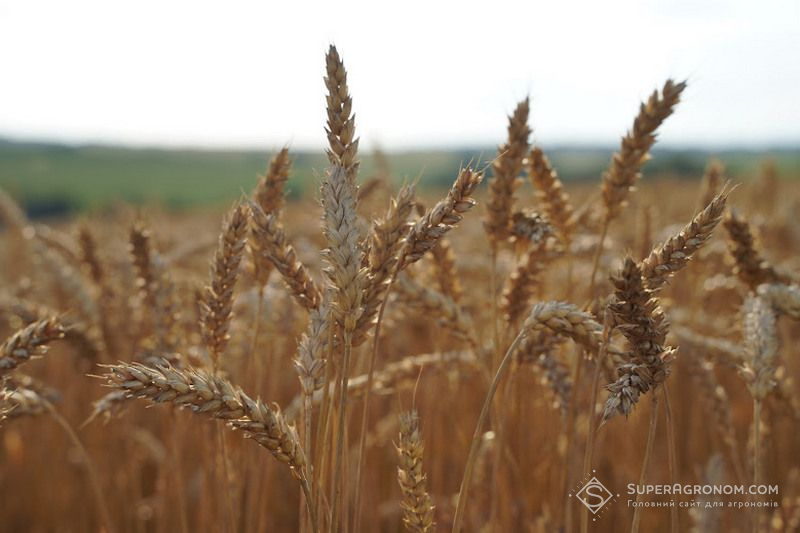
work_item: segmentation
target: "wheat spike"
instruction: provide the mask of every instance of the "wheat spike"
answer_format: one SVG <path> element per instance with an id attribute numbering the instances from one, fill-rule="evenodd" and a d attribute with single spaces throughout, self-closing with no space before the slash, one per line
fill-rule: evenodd
<path id="1" fill-rule="evenodd" d="M 426 533 L 433 530 L 435 526 L 433 519 L 434 508 L 432 500 L 427 491 L 427 479 L 423 467 L 423 457 L 424 447 L 419 426 L 419 418 L 415 410 L 401 415 L 399 440 L 396 446 L 398 457 L 398 479 L 403 495 L 401 506 L 403 510 L 403 521 L 408 531 L 416 533 Z"/>
<path id="2" fill-rule="evenodd" d="M 327 105 L 327 121 L 326 132 L 329 144 L 329 157 L 332 165 L 342 165 L 350 186 L 355 190 L 354 199 L 357 199 L 356 178 L 360 161 L 356 159 L 359 141 L 355 136 L 355 117 L 352 113 L 352 102 L 347 83 L 347 72 L 335 46 L 331 45 L 326 56 L 326 75 L 324 79 L 328 93 L 326 97 Z"/>
<path id="3" fill-rule="evenodd" d="M 700 210 L 708 205 L 718 194 L 724 182 L 725 167 L 719 159 L 714 158 L 710 160 L 705 169 L 702 182 L 702 188 L 700 198 Z"/>
<path id="4" fill-rule="evenodd" d="M 4 341 L 0 348 L 0 377 L 6 374 L 32 358 L 46 353 L 49 343 L 64 337 L 65 331 L 59 319 L 55 317 L 36 321 L 17 331 Z"/>
<path id="5" fill-rule="evenodd" d="M 624 361 L 617 369 L 618 379 L 606 387 L 610 392 L 602 419 L 606 421 L 617 413 L 628 416 L 641 395 L 665 381 L 670 372 L 671 362 L 676 350 L 666 345 L 666 336 L 668 329 L 668 324 L 658 302 L 645 287 L 641 269 L 629 256 L 625 261 L 620 275 L 612 279 L 615 289 L 616 300 L 608 305 L 616 320 L 619 329 L 627 339 L 631 349 Z"/>
<path id="6" fill-rule="evenodd" d="M 778 272 L 768 261 L 761 256 L 750 228 L 750 224 L 734 210 L 730 209 L 724 218 L 723 225 L 728 233 L 729 238 L 728 242 L 730 254 L 735 259 L 734 273 L 747 285 L 752 289 L 756 289 L 761 283 L 789 282 L 787 277 Z"/>
<path id="7" fill-rule="evenodd" d="M 523 165 L 523 161 L 529 147 L 529 138 L 531 131 L 528 125 L 529 105 L 529 99 L 527 98 L 518 104 L 512 115 L 508 117 L 508 138 L 506 143 L 498 147 L 498 154 L 492 165 L 493 176 L 489 183 L 489 199 L 487 203 L 487 217 L 485 221 L 485 228 L 492 242 L 496 242 L 506 239 L 509 235 L 514 199 L 514 193 L 522 182 L 520 175 Z"/>
<path id="8" fill-rule="evenodd" d="M 408 219 L 413 209 L 415 194 L 415 189 L 413 185 L 404 185 L 391 201 L 385 216 L 374 224 L 370 236 L 370 243 L 368 259 L 369 277 L 364 296 L 364 310 L 358 321 L 354 334 L 353 345 L 358 346 L 366 340 L 367 334 L 374 324 L 381 303 L 387 289 L 398 260 L 398 254 L 404 242 L 404 238 L 408 230 Z"/>
<path id="9" fill-rule="evenodd" d="M 416 224 L 411 228 L 397 267 L 399 271 L 417 261 L 434 246 L 439 239 L 459 223 L 463 217 L 463 214 L 470 210 L 476 203 L 471 196 L 477 186 L 483 179 L 482 173 L 474 171 L 470 168 L 465 168 L 460 171 L 456 180 L 450 189 L 446 198 L 438 202 L 432 209 L 428 210 Z"/>
<path id="10" fill-rule="evenodd" d="M 548 330 L 555 334 L 567 337 L 586 348 L 591 354 L 598 350 L 603 327 L 588 313 L 579 310 L 575 305 L 558 301 L 538 302 L 531 310 L 523 325 L 522 330 L 527 334 Z"/>
<path id="11" fill-rule="evenodd" d="M 647 101 L 641 104 L 639 113 L 634 122 L 633 127 L 622 140 L 619 152 L 615 153 L 609 168 L 603 176 L 602 191 L 607 221 L 615 218 L 623 209 L 630 193 L 641 176 L 640 171 L 645 162 L 649 159 L 649 152 L 656 140 L 656 130 L 673 112 L 680 99 L 681 94 L 686 86 L 685 82 L 676 83 L 668 79 L 660 93 L 655 90 Z"/>
<path id="12" fill-rule="evenodd" d="M 359 317 L 362 313 L 364 290 L 367 284 L 367 271 L 363 266 L 363 254 L 360 244 L 361 238 L 356 221 L 355 191 L 348 181 L 344 167 L 334 164 L 322 186 L 322 198 L 324 213 L 324 232 L 327 242 L 327 247 L 323 253 L 327 264 L 325 272 L 335 289 L 333 312 L 337 322 L 349 332 L 354 331 Z"/>
<path id="13" fill-rule="evenodd" d="M 289 176 L 291 165 L 288 148 L 284 147 L 273 158 L 265 175 L 260 178 L 252 195 L 253 199 L 266 214 L 276 216 L 279 220 L 285 203 L 285 186 Z M 267 284 L 269 276 L 273 269 L 272 263 L 263 256 L 259 240 L 255 235 L 251 235 L 249 242 L 253 275 L 259 285 L 263 287 Z"/>
<path id="14" fill-rule="evenodd" d="M 271 262 L 281 275 L 290 292 L 302 307 L 310 310 L 317 307 L 321 299 L 320 291 L 311 276 L 306 266 L 300 262 L 292 245 L 288 243 L 282 226 L 274 215 L 267 215 L 257 203 L 251 201 L 249 204 L 254 242 L 258 250 L 256 254 L 257 259 Z"/>
<path id="15" fill-rule="evenodd" d="M 726 205 L 728 193 L 723 190 L 699 213 L 676 235 L 670 238 L 652 251 L 648 257 L 642 261 L 641 266 L 642 273 L 646 287 L 650 290 L 658 290 L 666 283 L 668 279 L 687 264 L 691 257 L 710 237 L 721 218 Z"/>
<path id="16" fill-rule="evenodd" d="M 187 369 L 181 370 L 168 365 L 147 366 L 137 363 L 122 363 L 105 367 L 109 370 L 104 376 L 111 387 L 125 392 L 128 397 L 148 399 L 155 403 L 169 403 L 190 409 L 194 413 L 224 420 L 233 428 L 242 430 L 245 435 L 270 451 L 275 458 L 289 467 L 296 476 L 302 476 L 306 461 L 295 430 L 284 419 L 282 414 L 277 409 L 268 407 L 259 400 L 253 400 L 240 389 L 221 377 L 196 370 Z"/>
<path id="17" fill-rule="evenodd" d="M 776 386 L 775 374 L 777 363 L 778 340 L 776 318 L 775 313 L 768 300 L 751 294 L 745 301 L 742 308 L 742 325 L 744 341 L 744 351 L 745 359 L 741 367 L 740 371 L 753 397 L 759 400 L 764 399 Z"/>
<path id="18" fill-rule="evenodd" d="M 530 179 L 536 190 L 536 194 L 539 204 L 549 220 L 558 231 L 563 241 L 568 244 L 571 240 L 575 225 L 574 210 L 568 194 L 564 191 L 562 183 L 547 157 L 539 147 L 533 147 L 528 160 L 530 169 L 529 173 Z"/>
<path id="19" fill-rule="evenodd" d="M 243 204 L 238 204 L 232 210 L 224 224 L 218 247 L 211 266 L 211 283 L 204 290 L 200 323 L 204 339 L 211 356 L 215 369 L 219 369 L 219 361 L 225 350 L 229 336 L 228 331 L 232 316 L 233 293 L 239 274 L 239 267 L 243 254 L 248 221 L 247 212 Z"/>

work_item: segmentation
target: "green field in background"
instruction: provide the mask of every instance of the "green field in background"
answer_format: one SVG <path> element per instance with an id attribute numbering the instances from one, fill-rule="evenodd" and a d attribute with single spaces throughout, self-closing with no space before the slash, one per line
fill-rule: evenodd
<path id="1" fill-rule="evenodd" d="M 118 201 L 137 203 L 157 203 L 175 209 L 230 202 L 243 192 L 248 193 L 266 166 L 271 155 L 270 151 L 214 151 L 139 149 L 93 146 L 76 147 L 60 145 L 6 142 L 0 141 L 0 186 L 17 198 L 31 214 L 55 214 L 71 211 L 106 207 Z M 438 150 L 389 153 L 387 157 L 392 173 L 398 180 L 420 178 L 421 187 L 446 186 L 452 181 L 460 165 L 471 161 L 484 163 L 495 154 L 495 148 L 484 149 Z M 724 161 L 732 178 L 747 179 L 756 174 L 761 161 L 766 157 L 773 158 L 782 178 L 800 177 L 800 149 L 782 149 L 769 152 L 754 152 L 738 150 L 721 150 L 712 154 Z M 597 179 L 607 165 L 613 148 L 555 148 L 546 150 L 563 180 Z M 670 174 L 688 178 L 699 178 L 711 153 L 706 150 L 655 150 L 653 160 L 646 165 L 645 175 Z M 313 191 L 326 164 L 325 154 L 299 151 L 292 154 L 294 162 L 289 188 L 293 196 Z M 365 153 L 362 157 L 362 180 L 374 171 L 374 157 Z"/>

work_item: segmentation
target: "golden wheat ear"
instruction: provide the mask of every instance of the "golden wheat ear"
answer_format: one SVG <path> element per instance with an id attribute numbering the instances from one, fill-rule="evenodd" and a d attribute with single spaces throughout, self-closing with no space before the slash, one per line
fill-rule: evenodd
<path id="1" fill-rule="evenodd" d="M 239 276 L 240 264 L 243 256 L 248 222 L 248 212 L 243 204 L 237 204 L 231 211 L 223 225 L 223 230 L 219 239 L 219 244 L 211 265 L 211 282 L 204 290 L 201 311 L 200 325 L 204 340 L 211 356 L 215 371 L 219 368 L 220 359 L 225 350 L 229 338 L 228 331 L 232 317 L 234 289 Z"/>
<path id="2" fill-rule="evenodd" d="M 649 158 L 649 152 L 656 140 L 657 129 L 674 111 L 686 86 L 686 82 L 676 83 L 672 80 L 667 80 L 661 91 L 654 91 L 647 101 L 640 105 L 640 109 L 631 129 L 622 139 L 620 150 L 614 154 L 608 170 L 603 176 L 602 187 L 602 195 L 606 212 L 606 220 L 615 219 L 626 205 L 628 197 L 641 176 L 641 168 Z"/>
<path id="3" fill-rule="evenodd" d="M 400 419 L 400 430 L 399 439 L 396 447 L 398 455 L 398 466 L 397 475 L 403 498 L 401 505 L 403 512 L 403 521 L 407 530 L 416 533 L 426 533 L 435 529 L 433 500 L 427 491 L 427 478 L 423 466 L 423 456 L 424 448 L 421 431 L 419 427 L 419 416 L 415 410 L 401 414 Z"/>
<path id="4" fill-rule="evenodd" d="M 532 129 L 528 126 L 529 106 L 529 99 L 527 98 L 518 104 L 514 112 L 508 119 L 508 137 L 507 142 L 498 147 L 497 156 L 492 165 L 493 176 L 489 183 L 489 199 L 487 203 L 487 214 L 484 225 L 490 240 L 494 243 L 504 240 L 508 238 L 516 190 L 522 182 L 520 176 L 523 166 L 523 162 L 529 148 L 529 137 Z"/>

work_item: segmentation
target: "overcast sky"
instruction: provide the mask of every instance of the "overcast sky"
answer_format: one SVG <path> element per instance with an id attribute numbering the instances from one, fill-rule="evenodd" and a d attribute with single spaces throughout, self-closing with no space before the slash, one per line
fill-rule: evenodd
<path id="1" fill-rule="evenodd" d="M 795 0 L 565 1 L 439 1 L 365 2 L 329 1 L 316 4 L 289 0 L 273 2 L 223 1 L 0 0 L 0 136 L 77 142 L 270 148 L 287 143 L 297 148 L 318 148 L 324 144 L 324 54 L 330 42 L 337 45 L 348 70 L 359 134 L 367 147 L 377 142 L 386 148 L 496 144 L 503 139 L 506 115 L 525 95 L 531 95 L 534 138 L 545 145 L 568 143 L 616 144 L 636 113 L 639 101 L 670 77 L 690 80 L 682 105 L 663 130 L 662 142 L 675 146 L 757 146 L 800 142 L 800 2 Z"/>

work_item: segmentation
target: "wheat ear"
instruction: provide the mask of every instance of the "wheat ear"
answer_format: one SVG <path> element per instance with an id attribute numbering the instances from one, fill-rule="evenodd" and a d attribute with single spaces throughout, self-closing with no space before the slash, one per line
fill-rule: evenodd
<path id="1" fill-rule="evenodd" d="M 396 446 L 398 457 L 398 480 L 403 496 L 401 504 L 403 511 L 403 521 L 407 530 L 416 533 L 426 533 L 436 528 L 433 520 L 434 508 L 432 500 L 426 489 L 427 479 L 423 467 L 423 455 L 424 447 L 419 426 L 419 418 L 415 410 L 400 415 L 400 429 L 399 440 Z"/>
<path id="2" fill-rule="evenodd" d="M 668 279 L 687 264 L 693 254 L 710 238 L 713 231 L 719 222 L 725 209 L 728 193 L 723 190 L 675 236 L 671 237 L 651 252 L 647 258 L 642 261 L 641 268 L 646 288 L 650 290 L 658 290 L 666 283 Z"/>
<path id="3" fill-rule="evenodd" d="M 729 238 L 728 242 L 730 254 L 735 260 L 734 272 L 740 279 L 752 289 L 763 283 L 785 282 L 789 281 L 763 258 L 757 247 L 748 222 L 735 211 L 731 209 L 726 214 L 723 224 L 728 233 Z"/>
<path id="4" fill-rule="evenodd" d="M 288 148 L 284 147 L 273 158 L 265 175 L 260 177 L 251 197 L 266 214 L 273 215 L 279 219 L 285 202 L 285 187 L 291 168 L 291 162 L 289 155 Z M 273 265 L 262 253 L 262 248 L 257 237 L 252 233 L 249 244 L 251 254 L 253 275 L 258 285 L 263 287 L 267 284 L 269 276 L 273 269 Z"/>
<path id="5" fill-rule="evenodd" d="M 206 345 L 211 355 L 214 369 L 219 369 L 219 362 L 229 339 L 228 331 L 232 317 L 233 293 L 239 274 L 241 260 L 243 255 L 248 221 L 247 212 L 243 204 L 239 204 L 233 208 L 224 224 L 217 249 L 211 267 L 211 283 L 205 289 L 202 303 L 200 325 Z"/>
<path id="6" fill-rule="evenodd" d="M 531 151 L 529 158 L 529 173 L 530 179 L 536 189 L 536 194 L 539 204 L 549 220 L 558 231 L 563 241 L 569 244 L 575 227 L 574 211 L 569 195 L 564 191 L 562 183 L 547 157 L 539 147 L 534 147 Z"/>
<path id="7" fill-rule="evenodd" d="M 487 203 L 487 216 L 485 222 L 485 229 L 493 243 L 506 239 L 509 234 L 515 191 L 522 182 L 520 175 L 523 165 L 523 161 L 529 147 L 529 138 L 531 131 L 528 125 L 529 105 L 529 99 L 527 98 L 518 104 L 513 114 L 509 117 L 508 138 L 506 143 L 498 147 L 498 154 L 492 165 L 493 176 L 489 183 L 489 199 Z"/>
<path id="8" fill-rule="evenodd" d="M 254 400 L 240 389 L 221 377 L 201 371 L 188 369 L 181 370 L 167 365 L 147 366 L 136 363 L 121 363 L 107 366 L 108 371 L 105 376 L 109 386 L 125 392 L 128 397 L 147 399 L 155 403 L 169 403 L 189 409 L 194 413 L 224 420 L 231 428 L 242 430 L 246 438 L 250 438 L 266 449 L 280 462 L 288 466 L 294 477 L 299 480 L 306 496 L 308 509 L 315 531 L 317 531 L 316 516 L 312 506 L 306 474 L 306 459 L 295 428 L 287 423 L 277 406 L 271 407 L 258 400 Z"/>
<path id="9" fill-rule="evenodd" d="M 722 162 L 718 159 L 711 159 L 705 169 L 702 181 L 702 188 L 700 196 L 700 208 L 707 206 L 717 195 L 723 185 L 724 179 L 725 168 Z"/>
<path id="10" fill-rule="evenodd" d="M 356 159 L 359 141 L 355 136 L 355 117 L 352 113 L 352 102 L 347 83 L 347 72 L 335 46 L 331 45 L 326 55 L 326 75 L 324 79 L 328 93 L 326 97 L 327 107 L 327 117 L 326 132 L 329 144 L 329 157 L 332 165 L 338 165 L 342 166 L 349 182 L 356 192 L 355 199 L 357 198 L 356 178 L 360 161 Z"/>
<path id="11" fill-rule="evenodd" d="M 609 394 L 603 416 L 604 423 L 618 412 L 628 416 L 641 395 L 665 381 L 670 371 L 671 363 L 675 350 L 665 344 L 668 325 L 657 299 L 653 298 L 652 292 L 645 288 L 641 269 L 629 256 L 625 261 L 620 275 L 611 279 L 615 287 L 615 301 L 609 305 L 620 330 L 627 339 L 631 349 L 623 363 L 617 369 L 618 379 L 607 387 Z"/>
<path id="12" fill-rule="evenodd" d="M 483 180 L 483 174 L 467 167 L 461 170 L 456 180 L 450 189 L 446 198 L 440 201 L 423 215 L 421 219 L 411 228 L 397 266 L 398 271 L 417 261 L 436 244 L 438 240 L 460 222 L 464 214 L 472 208 L 476 202 L 471 197 L 476 187 Z"/>
<path id="13" fill-rule="evenodd" d="M 656 130 L 673 112 L 680 99 L 681 94 L 686 86 L 685 82 L 676 83 L 668 79 L 660 92 L 654 91 L 646 102 L 642 103 L 632 128 L 622 139 L 620 150 L 613 157 L 609 168 L 603 176 L 602 193 L 608 221 L 615 218 L 625 206 L 628 196 L 641 176 L 640 172 L 643 165 L 649 158 L 649 152 L 656 140 Z"/>
<path id="14" fill-rule="evenodd" d="M 65 331 L 59 319 L 54 317 L 36 321 L 17 331 L 4 341 L 0 348 L 0 377 L 6 374 L 32 358 L 42 355 L 46 352 L 49 344 L 53 341 L 64 337 Z"/>
<path id="15" fill-rule="evenodd" d="M 363 301 L 364 309 L 358 320 L 353 340 L 354 346 L 358 346 L 366 340 L 368 332 L 374 325 L 378 310 L 387 290 L 398 259 L 398 254 L 404 242 L 404 238 L 408 230 L 408 219 L 413 209 L 415 196 L 415 189 L 413 185 L 404 185 L 391 201 L 385 216 L 374 224 L 370 236 L 370 243 L 368 259 L 369 279 L 366 287 Z"/>
<path id="16" fill-rule="evenodd" d="M 310 274 L 306 266 L 300 262 L 292 245 L 288 243 L 282 226 L 275 215 L 267 215 L 256 202 L 249 203 L 254 240 L 251 241 L 254 248 L 256 260 L 271 262 L 281 275 L 290 292 L 301 306 L 310 310 L 317 307 L 321 299 L 320 291 Z"/>

